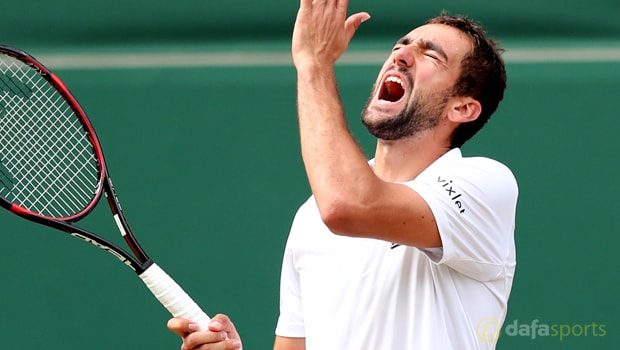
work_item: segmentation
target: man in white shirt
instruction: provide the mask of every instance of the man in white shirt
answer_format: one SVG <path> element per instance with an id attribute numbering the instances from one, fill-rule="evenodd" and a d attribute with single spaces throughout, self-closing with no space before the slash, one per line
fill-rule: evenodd
<path id="1" fill-rule="evenodd" d="M 371 236 L 355 237 L 334 234 L 323 224 L 316 199 L 312 197 L 302 205 L 295 217 L 286 247 L 282 270 L 280 313 L 276 334 L 285 342 L 304 338 L 306 349 L 493 349 L 497 337 L 488 338 L 489 333 L 500 329 L 486 329 L 488 320 L 496 320 L 496 327 L 504 319 L 515 266 L 515 253 L 513 235 L 514 215 L 517 187 L 511 172 L 503 165 L 487 158 L 463 158 L 457 147 L 440 157 L 413 180 L 403 183 L 406 191 L 414 191 L 422 197 L 433 213 L 442 243 L 441 247 L 417 247 L 407 243 L 394 243 Z"/>
<path id="2" fill-rule="evenodd" d="M 377 139 L 374 159 L 369 163 L 348 129 L 336 83 L 334 65 L 346 49 L 357 28 L 370 17 L 366 12 L 346 16 L 348 0 L 302 0 L 293 35 L 292 52 L 298 78 L 298 111 L 302 154 L 313 196 L 296 213 L 286 247 L 282 268 L 280 313 L 273 350 L 386 349 L 494 349 L 500 328 L 505 318 L 515 268 L 514 225 L 518 191 L 516 182 L 510 170 L 499 162 L 483 157 L 468 158 L 461 155 L 460 147 L 485 124 L 503 97 L 506 81 L 505 69 L 499 49 L 477 24 L 463 17 L 442 15 L 411 31 L 397 42 L 381 70 L 362 115 L 362 121 Z M 217 341 L 218 332 L 227 332 L 231 321 L 222 315 L 225 325 L 212 332 L 196 332 L 184 338 L 185 348 L 232 349 L 233 340 Z M 173 318 L 168 326 L 179 335 L 189 331 L 189 322 Z M 229 338 L 240 339 L 232 327 Z M 494 320 L 495 328 L 489 330 L 489 320 Z"/>

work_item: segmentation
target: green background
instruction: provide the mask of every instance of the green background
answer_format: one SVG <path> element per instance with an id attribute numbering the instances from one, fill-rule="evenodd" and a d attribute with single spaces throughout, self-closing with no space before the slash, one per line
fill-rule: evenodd
<path id="1" fill-rule="evenodd" d="M 100 137 L 123 208 L 146 250 L 211 314 L 223 312 L 233 317 L 248 349 L 271 349 L 278 310 L 278 284 L 281 256 L 293 214 L 310 193 L 300 157 L 295 110 L 295 71 L 289 63 L 272 66 L 116 68 L 56 70 L 86 109 Z M 620 59 L 589 62 L 507 62 L 509 85 L 504 102 L 485 129 L 464 147 L 465 155 L 486 155 L 506 163 L 514 172 L 520 185 L 516 235 L 519 262 L 506 324 L 530 325 L 536 319 L 540 324 L 580 326 L 605 325 L 606 335 L 574 334 L 565 338 L 502 335 L 498 349 L 615 349 L 620 342 L 618 258 L 618 179 Z M 80 241 L 2 212 L 0 216 L 0 274 L 3 278 L 0 305 L 0 349 L 179 349 L 180 341 L 164 327 L 169 316 L 133 273 L 109 255 Z M 187 50 L 191 52 L 224 52 L 269 51 L 286 52 L 298 2 L 294 1 L 259 2 L 178 0 L 173 2 L 113 0 L 99 3 L 65 0 L 12 2 L 0 4 L 0 41 L 43 56 L 49 53 Z M 423 3 L 366 1 L 351 1 L 352 11 L 368 10 L 374 18 L 362 26 L 352 46 L 354 50 L 375 49 L 389 51 L 394 40 L 443 9 L 477 18 L 510 49 L 555 47 L 620 48 L 620 2 L 599 0 L 567 5 L 565 1 L 440 1 Z M 359 114 L 380 66 L 379 62 L 359 65 L 340 64 L 337 69 L 343 99 L 352 131 L 370 157 L 375 142 L 359 124 Z M 81 225 L 114 237 L 117 232 L 104 206 Z"/>

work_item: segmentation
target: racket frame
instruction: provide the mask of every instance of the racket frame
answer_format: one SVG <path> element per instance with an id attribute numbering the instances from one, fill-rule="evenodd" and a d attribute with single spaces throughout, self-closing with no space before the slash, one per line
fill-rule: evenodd
<path id="1" fill-rule="evenodd" d="M 64 218 L 53 218 L 33 212 L 0 196 L 0 205 L 13 213 L 30 221 L 54 228 L 87 242 L 108 252 L 113 255 L 138 274 L 148 288 L 162 305 L 175 317 L 180 317 L 192 320 L 198 324 L 198 330 L 206 330 L 211 318 L 203 311 L 183 289 L 150 258 L 138 242 L 125 217 L 108 172 L 102 149 L 91 123 L 80 105 L 63 82 L 52 72 L 32 56 L 21 50 L 0 44 L 0 54 L 7 54 L 37 70 L 39 74 L 47 80 L 69 105 L 78 119 L 87 135 L 92 146 L 98 165 L 98 180 L 95 187 L 95 193 L 87 206 L 77 213 Z M 74 226 L 73 223 L 83 218 L 95 208 L 101 199 L 102 192 L 106 194 L 107 200 L 115 221 L 122 236 L 134 255 L 112 242 L 87 230 Z"/>
<path id="2" fill-rule="evenodd" d="M 59 77 L 31 55 L 24 51 L 7 45 L 0 44 L 0 51 L 26 64 L 37 71 L 65 99 L 82 126 L 87 135 L 92 146 L 98 165 L 98 184 L 95 194 L 88 205 L 76 214 L 67 217 L 59 218 L 47 217 L 31 211 L 7 200 L 0 195 L 0 206 L 26 219 L 64 232 L 90 243 L 115 256 L 136 273 L 140 274 L 146 270 L 153 262 L 142 247 L 131 229 L 123 212 L 108 172 L 104 155 L 95 131 L 84 110 L 68 88 Z M 71 225 L 86 216 L 97 206 L 104 192 L 106 196 L 108 204 L 123 238 L 135 256 L 130 255 L 122 248 L 113 242 L 84 229 Z"/>

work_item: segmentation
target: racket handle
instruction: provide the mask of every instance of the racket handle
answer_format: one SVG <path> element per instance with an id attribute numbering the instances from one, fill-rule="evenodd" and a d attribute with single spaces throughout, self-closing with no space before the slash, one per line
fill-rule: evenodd
<path id="1" fill-rule="evenodd" d="M 144 282 L 149 289 L 159 301 L 174 317 L 178 317 L 188 319 L 198 324 L 199 331 L 207 330 L 210 319 L 192 299 L 169 275 L 160 268 L 157 264 L 154 263 L 149 267 L 139 276 Z"/>

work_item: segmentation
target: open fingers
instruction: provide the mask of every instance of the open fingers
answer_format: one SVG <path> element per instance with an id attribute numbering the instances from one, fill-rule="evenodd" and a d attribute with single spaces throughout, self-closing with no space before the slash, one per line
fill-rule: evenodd
<path id="1" fill-rule="evenodd" d="M 346 11 L 349 1 L 347 0 L 300 0 L 300 8 L 321 7 L 334 7 Z"/>
<path id="2" fill-rule="evenodd" d="M 350 16 L 346 19 L 345 24 L 345 31 L 349 42 L 352 39 L 355 33 L 362 23 L 368 20 L 372 16 L 366 12 L 361 12 Z"/>

